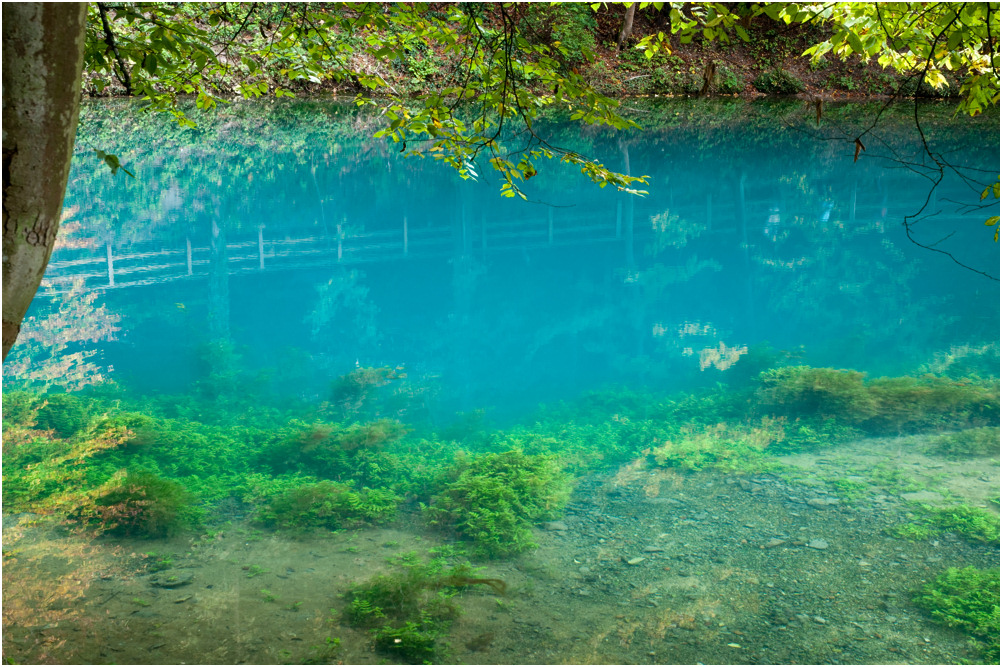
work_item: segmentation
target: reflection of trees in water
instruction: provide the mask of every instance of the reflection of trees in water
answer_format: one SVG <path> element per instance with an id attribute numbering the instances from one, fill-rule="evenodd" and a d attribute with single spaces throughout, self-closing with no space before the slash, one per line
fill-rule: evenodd
<path id="1" fill-rule="evenodd" d="M 118 243 L 161 237 L 183 250 L 187 235 L 200 247 L 209 233 L 209 211 L 228 211 L 214 220 L 237 246 L 266 224 L 265 241 L 336 242 L 338 220 L 346 235 L 364 231 L 376 238 L 410 238 L 410 260 L 441 239 L 432 230 L 453 229 L 451 309 L 429 304 L 426 314 L 404 320 L 387 308 L 380 312 L 361 272 L 340 271 L 314 295 L 309 288 L 289 297 L 302 303 L 317 300 L 306 320 L 315 344 L 340 373 L 361 349 L 387 353 L 362 363 L 425 362 L 457 383 L 495 384 L 495 371 L 511 386 L 592 372 L 640 379 L 667 375 L 675 364 L 699 373 L 700 360 L 709 373 L 746 345 L 767 339 L 783 347 L 834 340 L 856 354 L 867 349 L 852 342 L 866 337 L 870 347 L 916 345 L 943 323 L 939 302 L 915 286 L 922 277 L 900 251 L 889 225 L 915 185 L 872 158 L 880 143 L 876 141 L 857 165 L 838 142 L 828 141 L 799 103 L 763 107 L 736 102 L 655 106 L 640 119 L 650 130 L 619 138 L 553 124 L 553 138 L 635 174 L 652 174 L 651 195 L 626 199 L 579 183 L 579 175 L 555 169 L 535 176 L 524 188 L 556 207 L 558 244 L 562 219 L 603 212 L 610 228 L 619 220 L 626 226 L 599 254 L 583 248 L 574 260 L 539 253 L 541 267 L 493 253 L 495 223 L 501 237 L 515 215 L 540 216 L 537 209 L 513 208 L 486 185 L 463 184 L 458 214 L 454 213 L 455 182 L 437 180 L 421 161 L 404 162 L 362 132 L 365 119 L 318 104 L 240 107 L 186 135 L 132 119 L 120 127 L 111 113 L 85 130 L 117 151 L 114 132 L 131 135 L 133 159 L 147 178 L 113 180 L 91 162 L 77 166 L 68 196 L 86 226 L 77 238 L 103 245 L 111 232 Z M 716 335 L 697 340 L 651 333 L 658 327 L 673 333 L 688 322 L 712 323 Z M 938 137 L 976 155 L 969 126 L 958 134 Z M 886 131 L 888 150 L 908 149 L 909 137 Z M 388 263 L 367 268 L 376 288 Z M 836 117 L 847 128 L 856 121 L 851 109 Z M 580 267 L 583 257 L 598 258 L 599 266 Z M 232 251 L 231 264 L 238 265 L 240 251 Z"/>
<path id="2" fill-rule="evenodd" d="M 24 319 L 18 343 L 2 366 L 4 379 L 43 390 L 55 385 L 71 391 L 110 380 L 112 368 L 102 363 L 98 344 L 115 339 L 121 317 L 109 311 L 105 305 L 98 305 L 99 291 L 85 292 L 82 280 L 77 280 L 69 291 L 59 295 L 52 295 L 47 311 Z"/>
<path id="3" fill-rule="evenodd" d="M 334 363 L 347 361 L 339 353 L 339 349 L 346 347 L 345 342 L 350 342 L 350 349 L 374 350 L 382 338 L 376 320 L 379 310 L 369 296 L 369 288 L 364 284 L 365 273 L 358 270 L 338 270 L 327 282 L 316 285 L 316 301 L 304 321 L 309 325 L 312 340 L 321 346 L 323 357 L 328 358 Z"/>

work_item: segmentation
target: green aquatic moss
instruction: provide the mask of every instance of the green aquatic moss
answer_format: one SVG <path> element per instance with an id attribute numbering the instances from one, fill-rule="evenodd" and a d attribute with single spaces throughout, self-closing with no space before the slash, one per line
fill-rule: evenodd
<path id="1" fill-rule="evenodd" d="M 950 507 L 938 508 L 923 506 L 919 517 L 913 522 L 892 527 L 887 531 L 892 535 L 906 539 L 919 540 L 928 539 L 948 533 L 953 533 L 969 541 L 984 543 L 998 543 L 1000 538 L 1000 521 L 998 516 L 988 510 L 962 504 Z"/>
<path id="2" fill-rule="evenodd" d="M 404 476 L 404 470 L 398 458 L 383 451 L 385 447 L 398 443 L 407 433 L 406 427 L 398 421 L 384 419 L 369 423 L 344 425 L 328 423 L 307 424 L 294 420 L 284 430 L 285 436 L 264 446 L 259 457 L 259 461 L 277 473 L 294 472 L 335 480 L 352 481 L 371 486 L 388 485 Z"/>
<path id="3" fill-rule="evenodd" d="M 352 587 L 343 595 L 348 603 L 343 612 L 344 619 L 351 625 L 368 628 L 379 649 L 410 662 L 441 661 L 443 647 L 439 641 L 446 635 L 451 624 L 461 611 L 454 598 L 465 587 L 475 584 L 488 584 L 493 588 L 499 580 L 473 578 L 476 571 L 469 563 L 461 563 L 449 568 L 444 558 L 422 562 L 413 551 L 394 559 L 396 571 L 379 575 Z"/>
<path id="4" fill-rule="evenodd" d="M 936 437 L 930 444 L 930 453 L 951 458 L 994 457 L 998 457 L 1000 452 L 1000 427 L 980 427 L 943 435 Z"/>
<path id="5" fill-rule="evenodd" d="M 106 484 L 94 499 L 92 505 L 81 507 L 76 514 L 85 523 L 95 526 L 102 532 L 109 534 L 151 538 L 170 536 L 193 523 L 193 514 L 185 511 L 192 498 L 181 484 L 145 471 L 136 471 L 114 478 Z"/>
<path id="6" fill-rule="evenodd" d="M 734 427 L 723 424 L 686 431 L 650 450 L 650 455 L 656 465 L 664 467 L 675 467 L 687 470 L 718 469 L 739 472 L 761 472 L 775 467 L 776 463 L 768 459 L 765 450 L 783 438 L 782 424 L 775 420 L 765 419 L 759 425 Z"/>
<path id="7" fill-rule="evenodd" d="M 994 381 L 956 380 L 928 375 L 920 377 L 877 378 L 867 383 L 867 390 L 876 403 L 876 412 L 862 423 L 862 429 L 877 434 L 913 433 L 927 430 L 998 424 L 999 394 L 998 383 Z"/>
<path id="8" fill-rule="evenodd" d="M 856 371 L 795 366 L 769 370 L 758 376 L 761 386 L 757 394 L 760 410 L 767 414 L 817 422 L 834 421 L 839 427 L 852 427 L 873 435 L 891 435 L 949 428 L 979 427 L 998 423 L 999 403 L 998 380 L 952 379 L 932 376 L 883 378 L 865 381 L 863 374 Z"/>
<path id="9" fill-rule="evenodd" d="M 287 529 L 305 529 L 322 528 L 337 530 L 345 527 L 367 523 L 381 523 L 393 518 L 401 499 L 391 492 L 379 489 L 366 489 L 356 490 L 348 485 L 325 481 L 315 483 L 309 483 L 282 491 L 273 497 L 258 513 L 258 519 L 265 524 Z"/>
<path id="10" fill-rule="evenodd" d="M 773 412 L 791 417 L 815 416 L 822 418 L 836 418 L 853 423 L 860 423 L 873 416 L 877 407 L 874 399 L 867 391 L 863 381 L 864 375 L 858 371 L 827 368 L 815 368 L 807 366 L 791 366 L 764 371 L 760 376 L 761 387 L 758 396 L 761 405 Z"/>
<path id="11" fill-rule="evenodd" d="M 952 532 L 971 541 L 987 543 L 998 543 L 1000 538 L 1000 518 L 993 513 L 983 509 L 962 504 L 952 507 L 931 509 L 927 520 L 931 526 L 941 532 Z"/>
<path id="12" fill-rule="evenodd" d="M 975 640 L 986 664 L 999 664 L 1000 604 L 1000 575 L 998 569 L 984 570 L 973 567 L 959 568 L 948 568 L 933 581 L 925 585 L 914 598 L 914 602 L 938 622 L 961 630 Z"/>
<path id="13" fill-rule="evenodd" d="M 42 403 L 40 397 L 28 391 L 10 390 L 2 392 L 2 412 L 4 427 L 14 425 L 24 427 L 31 427 L 35 425 L 37 412 Z"/>
<path id="14" fill-rule="evenodd" d="M 537 522 L 556 517 L 567 503 L 571 489 L 569 477 L 563 473 L 556 457 L 548 455 L 528 455 L 519 450 L 510 450 L 505 452 L 461 457 L 442 476 L 439 490 L 425 509 L 426 516 L 432 524 L 455 532 L 473 542 L 473 552 L 482 557 L 503 557 L 515 555 L 536 546 L 532 539 L 531 527 Z"/>
<path id="15" fill-rule="evenodd" d="M 45 396 L 43 405 L 38 408 L 36 415 L 36 428 L 42 430 L 53 430 L 58 437 L 69 438 L 87 426 L 92 415 L 93 406 L 90 400 L 71 394 L 50 394 Z"/>

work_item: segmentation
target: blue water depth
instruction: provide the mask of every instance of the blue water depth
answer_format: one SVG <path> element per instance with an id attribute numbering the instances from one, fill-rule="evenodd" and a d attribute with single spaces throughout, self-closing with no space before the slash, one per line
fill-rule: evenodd
<path id="1" fill-rule="evenodd" d="M 750 377 L 772 360 L 864 370 L 872 376 L 914 372 L 952 347 L 998 342 L 999 283 L 957 263 L 998 277 L 998 249 L 983 221 L 993 212 L 976 209 L 980 188 L 998 176 L 998 124 L 951 118 L 948 106 L 923 108 L 931 148 L 954 166 L 940 182 L 905 109 L 865 136 L 866 150 L 854 161 L 854 139 L 872 121 L 876 106 L 831 109 L 820 124 L 801 103 L 632 103 L 630 113 L 645 129 L 619 134 L 553 121 L 545 129 L 554 144 L 594 157 L 610 168 L 648 177 L 646 197 L 598 188 L 568 166 L 541 162 L 538 176 L 522 185 L 528 201 L 502 198 L 489 164 L 477 163 L 478 178 L 464 180 L 434 160 L 403 156 L 399 146 L 370 138 L 379 122 L 333 103 L 242 104 L 185 130 L 121 104 L 86 103 L 65 204 L 63 235 L 31 314 L 38 320 L 72 298 L 93 297 L 80 321 L 99 318 L 118 329 L 101 340 L 76 341 L 66 352 L 87 350 L 90 371 L 141 392 L 183 393 L 227 364 L 239 366 L 239 382 L 259 384 L 278 396 L 323 400 L 333 379 L 357 367 L 396 367 L 434 394 L 438 411 L 486 409 L 500 419 L 610 384 L 672 392 Z M 134 176 L 111 175 L 92 151 L 116 152 Z M 925 250 L 908 239 L 901 223 L 912 215 L 914 240 L 935 248 Z"/>

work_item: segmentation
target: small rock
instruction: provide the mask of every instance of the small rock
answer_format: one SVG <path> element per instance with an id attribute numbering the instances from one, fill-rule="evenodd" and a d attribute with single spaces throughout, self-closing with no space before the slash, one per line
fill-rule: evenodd
<path id="1" fill-rule="evenodd" d="M 568 531 L 568 526 L 564 522 L 560 521 L 549 521 L 543 523 L 543 529 L 551 531 Z"/>
<path id="2" fill-rule="evenodd" d="M 772 538 L 761 547 L 767 549 L 772 549 L 780 546 L 786 543 L 786 541 L 781 539 L 776 538 Z"/>
<path id="3" fill-rule="evenodd" d="M 830 506 L 839 504 L 839 500 L 834 498 L 811 498 L 806 501 L 807 505 L 817 508 L 824 508 Z"/>
<path id="4" fill-rule="evenodd" d="M 628 565 L 633 566 L 637 565 L 642 562 L 647 558 L 640 556 L 629 559 L 626 562 Z"/>
<path id="5" fill-rule="evenodd" d="M 821 539 L 815 539 L 808 541 L 807 547 L 819 550 L 823 550 L 828 549 L 829 545 L 826 540 Z"/>
<path id="6" fill-rule="evenodd" d="M 823 625 L 824 625 L 828 622 L 823 617 L 817 616 L 813 616 L 812 619 L 814 622 Z"/>
<path id="7" fill-rule="evenodd" d="M 646 553 L 654 553 L 663 552 L 664 548 L 652 545 L 644 547 L 642 551 Z"/>

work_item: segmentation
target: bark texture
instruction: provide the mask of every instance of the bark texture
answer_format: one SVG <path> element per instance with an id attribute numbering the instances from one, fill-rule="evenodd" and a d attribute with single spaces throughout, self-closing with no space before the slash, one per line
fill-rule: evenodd
<path id="1" fill-rule="evenodd" d="M 85 33 L 86 3 L 24 3 L 4 2 L 2 6 L 3 62 L 3 143 L 2 147 L 3 231 L 3 358 L 7 355 L 20 330 L 21 323 L 43 277 L 57 234 L 78 119 Z"/>
<path id="2" fill-rule="evenodd" d="M 637 3 L 638 2 L 632 2 L 627 8 L 623 23 L 617 40 L 617 50 L 622 50 L 623 47 L 627 39 L 631 36 Z"/>

